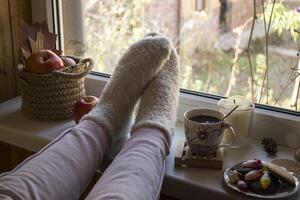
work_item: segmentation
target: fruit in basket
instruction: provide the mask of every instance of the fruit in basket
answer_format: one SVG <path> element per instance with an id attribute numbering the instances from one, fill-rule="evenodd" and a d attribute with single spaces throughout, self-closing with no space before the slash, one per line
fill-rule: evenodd
<path id="1" fill-rule="evenodd" d="M 64 67 L 71 66 L 77 65 L 76 64 L 76 62 L 72 59 L 68 57 L 61 57 L 62 61 L 63 61 Z"/>
<path id="2" fill-rule="evenodd" d="M 40 50 L 36 52 L 31 54 L 27 59 L 26 61 L 25 70 L 28 72 L 40 74 L 50 73 L 55 70 L 63 68 L 64 66 L 62 59 L 53 52 L 49 50 Z"/>
<path id="3" fill-rule="evenodd" d="M 30 55 L 44 49 L 50 50 L 59 56 L 63 53 L 61 50 L 56 49 L 56 45 L 57 35 L 53 33 L 49 32 L 48 26 L 46 22 L 38 23 L 36 23 L 30 26 L 24 22 L 21 22 L 21 30 L 20 47 L 22 54 L 22 56 L 21 63 L 25 65 L 27 60 Z"/>
<path id="4" fill-rule="evenodd" d="M 73 111 L 73 117 L 75 122 L 78 123 L 79 123 L 80 119 L 91 110 L 95 107 L 98 102 L 99 99 L 97 97 L 93 96 L 84 96 L 78 100 L 74 106 Z"/>

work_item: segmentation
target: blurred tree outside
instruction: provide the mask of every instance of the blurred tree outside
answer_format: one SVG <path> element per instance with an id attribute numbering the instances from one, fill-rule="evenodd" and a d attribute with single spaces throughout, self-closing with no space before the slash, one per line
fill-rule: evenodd
<path id="1" fill-rule="evenodd" d="M 266 61 L 265 38 L 263 22 L 263 17 L 261 1 L 256 1 L 257 11 L 257 20 L 255 21 L 252 41 L 249 49 L 247 49 L 247 43 L 249 38 L 252 20 L 245 20 L 245 24 L 223 32 L 214 40 L 204 46 L 199 45 L 201 38 L 207 38 L 207 33 L 201 34 L 196 27 L 187 31 L 192 35 L 196 32 L 198 36 L 191 39 L 186 34 L 184 38 L 189 38 L 189 41 L 181 43 L 180 50 L 183 80 L 182 87 L 198 91 L 206 92 L 223 96 L 236 95 L 236 94 L 246 96 L 256 102 L 288 108 L 291 108 L 291 104 L 292 92 L 295 87 L 293 83 L 298 75 L 299 70 L 295 69 L 299 61 L 299 56 L 297 57 L 299 34 L 297 33 L 300 23 L 300 14 L 295 7 L 289 7 L 282 1 L 275 4 L 271 24 L 268 44 L 269 48 L 268 59 L 269 64 L 268 73 L 269 79 L 268 90 L 263 82 L 266 70 Z M 265 17 L 268 23 L 271 11 L 272 1 L 265 1 Z M 251 79 L 248 60 L 246 51 L 251 52 L 250 56 L 252 64 L 253 80 Z M 194 19 L 198 13 L 194 13 L 194 16 L 188 19 L 192 21 L 199 21 L 204 19 Z M 239 52 L 238 61 L 233 64 L 236 51 Z M 254 93 L 252 97 L 251 90 L 251 84 L 252 80 Z M 186 23 L 191 23 L 187 20 Z"/>
<path id="2" fill-rule="evenodd" d="M 300 20 L 300 2 L 288 0 L 283 1 L 263 0 L 218 0 L 205 1 L 204 8 L 199 10 L 194 0 L 167 0 L 163 1 L 155 0 L 86 0 L 82 2 L 84 10 L 85 57 L 92 57 L 97 65 L 96 71 L 107 73 L 111 74 L 120 56 L 131 44 L 140 39 L 149 32 L 158 31 L 164 33 L 171 38 L 179 53 L 181 66 L 181 88 L 224 96 L 235 95 L 243 95 L 256 102 L 291 109 L 297 109 L 299 85 L 297 81 L 299 73 L 299 42 Z M 250 33 L 254 10 L 253 5 L 254 1 L 256 6 L 256 17 L 249 49 L 247 45 Z M 247 50 L 252 64 L 252 79 L 248 61 Z M 265 34 L 272 14 L 268 38 Z M 266 53 L 266 37 L 268 46 L 268 53 Z M 294 95 L 294 102 L 293 108 L 291 100 Z M 295 92 L 298 96 L 295 101 Z M 251 91 L 253 86 L 253 95 Z"/>
<path id="3" fill-rule="evenodd" d="M 143 37 L 146 33 L 151 31 L 142 21 L 140 17 L 142 15 L 144 6 L 149 3 L 150 0 L 131 0 L 129 4 L 126 0 L 113 1 L 105 0 L 97 1 L 85 1 L 85 14 L 84 18 L 86 39 L 85 44 L 85 55 L 92 57 L 97 65 L 96 71 L 108 73 L 112 73 L 113 69 L 111 66 L 115 66 L 121 54 L 133 43 Z"/>

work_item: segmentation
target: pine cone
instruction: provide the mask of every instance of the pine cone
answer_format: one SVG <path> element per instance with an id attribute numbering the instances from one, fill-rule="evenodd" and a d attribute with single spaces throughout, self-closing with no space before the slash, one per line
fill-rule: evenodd
<path id="1" fill-rule="evenodd" d="M 272 155 L 276 154 L 277 150 L 277 144 L 275 140 L 270 137 L 267 137 L 263 139 L 261 143 L 264 147 L 265 152 L 266 152 L 271 155 Z"/>

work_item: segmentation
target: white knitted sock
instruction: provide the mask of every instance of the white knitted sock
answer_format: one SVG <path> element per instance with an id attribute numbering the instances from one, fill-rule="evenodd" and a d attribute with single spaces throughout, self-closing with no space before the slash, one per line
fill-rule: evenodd
<path id="1" fill-rule="evenodd" d="M 108 83 L 107 83 L 96 107 L 89 112 L 82 120 L 91 119 L 101 126 L 110 137 L 114 136 L 121 131 L 125 132 L 127 131 L 121 130 L 128 126 L 134 107 L 138 100 L 150 81 L 154 78 L 161 69 L 163 65 L 170 55 L 170 51 L 171 49 L 169 41 L 164 37 L 159 35 L 155 35 L 148 35 L 143 39 L 132 45 L 122 57 L 115 69 Z"/>
<path id="2" fill-rule="evenodd" d="M 167 147 L 169 147 L 174 131 L 178 101 L 179 91 L 179 63 L 176 51 L 174 48 L 172 48 L 170 58 L 166 62 L 163 67 L 163 68 L 155 78 L 151 82 L 148 87 L 145 91 L 141 98 L 139 106 L 135 124 L 132 128 L 132 132 L 140 128 L 145 127 L 157 128 L 163 131 L 167 138 L 168 142 Z"/>

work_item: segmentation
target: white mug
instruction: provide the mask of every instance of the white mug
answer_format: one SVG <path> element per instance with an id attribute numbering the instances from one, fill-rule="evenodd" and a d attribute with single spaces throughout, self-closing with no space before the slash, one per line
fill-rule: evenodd
<path id="1" fill-rule="evenodd" d="M 184 113 L 184 119 L 185 133 L 187 144 L 190 148 L 192 152 L 203 156 L 215 154 L 218 149 L 222 147 L 226 147 L 230 146 L 234 144 L 235 137 L 235 133 L 233 129 L 230 124 L 226 123 L 222 120 L 225 115 L 221 112 L 216 110 L 210 109 L 192 109 Z M 230 143 L 226 144 L 221 144 L 223 137 L 225 129 L 229 129 L 232 135 L 233 135 L 233 139 Z M 192 119 L 196 117 L 207 117 L 215 119 L 215 121 L 209 122 L 199 122 Z"/>

